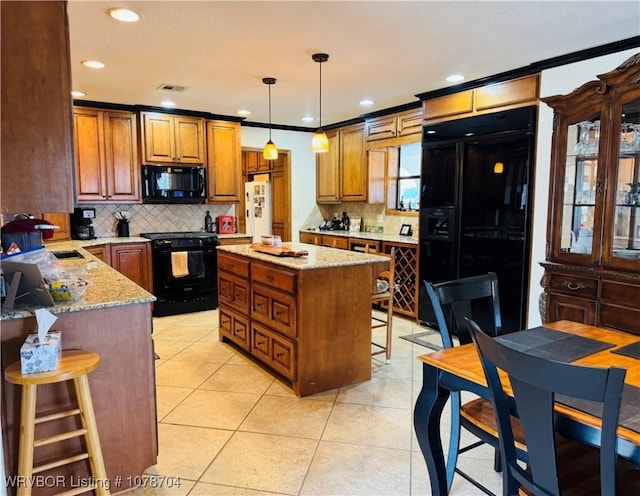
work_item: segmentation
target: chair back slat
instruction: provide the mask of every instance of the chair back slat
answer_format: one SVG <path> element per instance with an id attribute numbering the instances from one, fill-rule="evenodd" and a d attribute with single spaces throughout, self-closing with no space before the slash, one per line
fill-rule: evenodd
<path id="1" fill-rule="evenodd" d="M 441 335 L 444 348 L 450 348 L 452 344 L 452 335 L 456 334 L 461 345 L 471 342 L 465 318 L 469 318 L 479 323 L 493 335 L 501 335 L 502 327 L 497 275 L 492 272 L 483 275 L 467 277 L 435 284 L 424 281 L 425 287 L 433 308 L 437 325 Z"/>
<path id="2" fill-rule="evenodd" d="M 501 452 L 505 469 L 503 474 L 504 494 L 518 494 L 519 484 L 534 494 L 551 495 L 561 495 L 555 452 L 556 445 L 554 400 L 557 393 L 579 399 L 602 403 L 602 424 L 600 448 L 601 494 L 615 494 L 615 472 L 617 456 L 617 429 L 622 391 L 626 370 L 618 367 L 605 368 L 589 367 L 554 361 L 518 351 L 485 334 L 475 321 L 468 320 L 469 331 L 478 350 L 489 387 L 497 416 Z M 504 370 L 509 379 L 527 446 L 530 472 L 526 472 L 517 464 L 508 407 L 508 398 L 504 391 L 498 369 Z"/>

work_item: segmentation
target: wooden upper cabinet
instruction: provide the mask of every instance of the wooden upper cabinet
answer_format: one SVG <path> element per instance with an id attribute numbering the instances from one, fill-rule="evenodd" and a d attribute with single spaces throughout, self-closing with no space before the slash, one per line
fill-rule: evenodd
<path id="1" fill-rule="evenodd" d="M 341 145 L 341 199 L 343 202 L 350 201 L 366 201 L 368 189 L 368 170 L 366 160 L 364 134 L 364 124 L 349 126 L 341 129 L 340 133 Z"/>
<path id="2" fill-rule="evenodd" d="M 73 142 L 70 56 L 66 1 L 38 1 L 20 2 L 0 2 L 0 28 L 2 53 L 0 70 L 2 74 L 1 109 L 1 195 L 3 212 L 70 212 L 73 208 L 72 186 Z"/>
<path id="3" fill-rule="evenodd" d="M 365 127 L 365 131 L 366 141 L 372 141 L 404 137 L 421 133 L 423 124 L 422 113 L 422 109 L 420 108 L 395 114 L 391 114 L 366 120 Z"/>
<path id="4" fill-rule="evenodd" d="M 326 131 L 329 143 L 329 150 L 324 153 L 320 153 L 316 154 L 316 199 L 317 203 L 340 203 L 340 143 L 338 130 Z"/>
<path id="5" fill-rule="evenodd" d="M 142 152 L 143 162 L 151 163 L 205 164 L 205 120 L 200 118 L 152 112 L 141 112 L 142 123 Z"/>
<path id="6" fill-rule="evenodd" d="M 239 202 L 244 193 L 242 181 L 240 133 L 240 123 L 221 121 L 207 121 L 206 127 L 207 143 L 207 160 L 208 202 L 221 202 L 226 203 Z"/>
<path id="7" fill-rule="evenodd" d="M 423 122 L 432 123 L 462 118 L 519 107 L 537 104 L 539 93 L 539 74 L 534 74 L 529 76 L 508 81 L 497 83 L 429 99 L 423 101 Z"/>
<path id="8" fill-rule="evenodd" d="M 135 113 L 129 112 L 76 107 L 74 111 L 76 164 L 76 190 L 78 203 L 104 202 L 109 203 L 125 202 L 134 203 L 140 201 L 140 171 L 137 147 L 137 119 Z"/>
<path id="9" fill-rule="evenodd" d="M 272 170 L 273 166 L 273 161 L 264 159 L 262 151 L 250 150 L 245 150 L 243 153 L 243 161 L 244 171 L 249 174 L 256 173 L 267 172 Z"/>

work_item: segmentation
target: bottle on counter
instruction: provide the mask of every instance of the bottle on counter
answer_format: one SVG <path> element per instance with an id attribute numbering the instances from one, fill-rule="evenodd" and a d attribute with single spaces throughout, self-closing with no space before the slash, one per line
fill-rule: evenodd
<path id="1" fill-rule="evenodd" d="M 210 214 L 210 210 L 207 210 L 206 213 L 204 220 L 204 230 L 209 233 L 213 232 L 213 220 Z"/>
<path id="2" fill-rule="evenodd" d="M 343 230 L 348 231 L 349 231 L 350 227 L 350 219 L 346 212 L 342 212 L 342 220 Z"/>

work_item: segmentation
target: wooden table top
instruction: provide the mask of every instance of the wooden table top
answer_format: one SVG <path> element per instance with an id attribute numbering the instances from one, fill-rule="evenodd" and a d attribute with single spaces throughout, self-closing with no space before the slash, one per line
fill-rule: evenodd
<path id="1" fill-rule="evenodd" d="M 615 344 L 615 348 L 610 348 L 606 350 L 594 353 L 570 363 L 592 366 L 605 367 L 616 366 L 627 369 L 625 383 L 633 386 L 640 387 L 640 360 L 610 352 L 614 349 L 640 341 L 640 337 L 629 333 L 591 326 L 569 321 L 559 321 L 553 323 L 545 324 L 544 327 L 597 340 Z M 473 344 L 468 344 L 419 356 L 418 359 L 427 364 L 468 380 L 474 383 L 486 386 L 486 382 L 479 358 Z M 561 404 L 556 404 L 556 411 L 570 418 L 595 427 L 600 427 L 600 419 Z M 640 446 L 640 433 L 620 426 L 618 430 L 618 436 Z M 508 382 L 505 389 L 509 392 Z"/>

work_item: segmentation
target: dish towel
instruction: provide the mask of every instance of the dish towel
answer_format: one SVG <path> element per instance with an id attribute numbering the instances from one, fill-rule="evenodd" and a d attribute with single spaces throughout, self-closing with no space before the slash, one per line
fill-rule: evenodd
<path id="1" fill-rule="evenodd" d="M 188 270 L 190 275 L 197 277 L 204 277 L 205 273 L 205 269 L 203 253 L 202 251 L 189 251 L 188 254 Z"/>
<path id="2" fill-rule="evenodd" d="M 178 278 L 183 277 L 189 275 L 188 262 L 188 255 L 186 251 L 180 252 L 171 252 L 171 265 L 172 273 L 173 277 Z"/>

